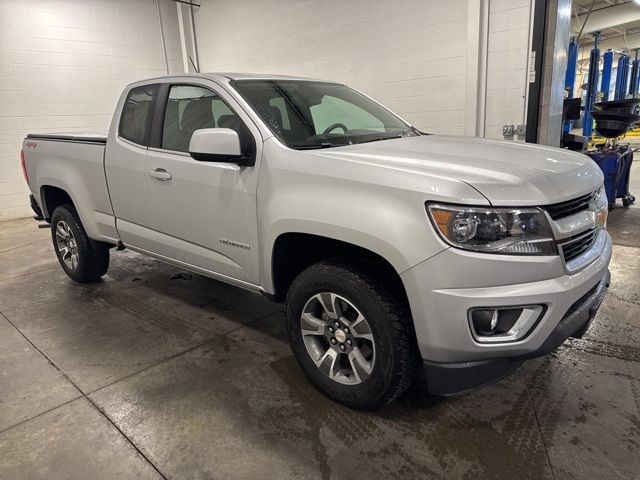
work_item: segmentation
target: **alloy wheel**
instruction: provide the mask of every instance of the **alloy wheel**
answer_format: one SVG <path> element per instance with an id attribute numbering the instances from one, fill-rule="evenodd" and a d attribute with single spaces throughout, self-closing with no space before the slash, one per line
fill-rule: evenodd
<path id="1" fill-rule="evenodd" d="M 323 292 L 312 296 L 306 303 L 303 309 L 300 320 L 301 332 L 307 351 L 318 368 L 330 378 L 338 383 L 352 385 L 360 384 L 368 378 L 372 372 L 375 360 L 375 345 L 372 331 L 366 319 L 358 309 L 348 300 L 343 297 L 331 292 Z"/>
<path id="2" fill-rule="evenodd" d="M 67 222 L 61 220 L 57 223 L 55 232 L 56 246 L 65 265 L 71 270 L 75 270 L 78 265 L 78 249 L 76 240 L 72 231 Z"/>

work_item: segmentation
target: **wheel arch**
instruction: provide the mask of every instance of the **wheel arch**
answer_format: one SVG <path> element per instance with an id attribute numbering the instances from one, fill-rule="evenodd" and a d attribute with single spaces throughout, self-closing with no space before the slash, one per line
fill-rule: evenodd
<path id="1" fill-rule="evenodd" d="M 350 264 L 370 271 L 377 275 L 393 293 L 399 294 L 403 300 L 407 301 L 407 295 L 398 270 L 395 266 L 382 255 L 360 245 L 331 237 L 303 232 L 286 232 L 280 234 L 273 243 L 271 253 L 270 278 L 273 290 L 272 299 L 278 302 L 283 302 L 293 281 L 297 275 L 310 266 L 324 260 L 339 258 Z"/>
<path id="2" fill-rule="evenodd" d="M 49 222 L 54 211 L 59 206 L 66 204 L 72 204 L 75 209 L 75 204 L 70 194 L 65 189 L 58 186 L 48 184 L 40 186 L 40 191 L 41 207 L 44 217 Z"/>

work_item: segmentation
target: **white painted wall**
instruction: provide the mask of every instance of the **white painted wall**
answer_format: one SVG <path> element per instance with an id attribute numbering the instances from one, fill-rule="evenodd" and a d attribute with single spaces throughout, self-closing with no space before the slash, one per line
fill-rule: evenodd
<path id="1" fill-rule="evenodd" d="M 521 124 L 524 117 L 527 61 L 529 44 L 529 0 L 402 0 L 386 1 L 354 0 L 347 2 L 340 0 L 203 0 L 195 16 L 201 71 L 231 71 L 290 74 L 337 80 L 353 86 L 374 97 L 418 127 L 432 133 L 461 134 L 475 131 L 477 91 L 478 51 L 478 16 L 483 9 L 477 6 L 487 1 L 489 16 L 486 48 L 486 92 L 484 137 L 502 139 L 502 125 L 506 123 Z"/>
<path id="2" fill-rule="evenodd" d="M 530 0 L 491 0 L 489 6 L 489 30 L 487 68 L 487 99 L 484 137 L 502 139 L 502 128 L 504 124 L 520 125 L 525 123 L 526 89 L 528 82 L 529 23 L 530 15 Z"/>
<path id="3" fill-rule="evenodd" d="M 28 202 L 27 187 L 23 179 L 19 163 L 19 151 L 22 140 L 27 132 L 80 131 L 98 131 L 107 129 L 116 102 L 124 85 L 138 79 L 166 74 L 155 0 L 0 0 L 0 220 L 32 215 Z M 175 3 L 170 0 L 160 0 L 170 72 L 182 72 L 182 65 Z"/>
<path id="4" fill-rule="evenodd" d="M 336 80 L 354 86 L 375 98 L 420 128 L 435 133 L 464 133 L 465 85 L 467 45 L 467 0 L 398 0 L 392 1 L 344 0 L 204 0 L 196 13 L 196 30 L 201 69 L 205 71 L 232 71 L 289 74 Z"/>

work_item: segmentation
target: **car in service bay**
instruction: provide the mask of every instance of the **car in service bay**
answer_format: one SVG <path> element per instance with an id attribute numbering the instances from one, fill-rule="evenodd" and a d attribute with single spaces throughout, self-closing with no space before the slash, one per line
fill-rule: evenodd
<path id="1" fill-rule="evenodd" d="M 29 134 L 23 144 L 22 162 L 35 212 L 50 223 L 54 248 L 64 271 L 77 282 L 96 281 L 107 272 L 111 250 L 127 248 L 286 303 L 287 334 L 294 354 L 308 380 L 331 399 L 354 408 L 376 408 L 395 399 L 419 376 L 432 394 L 447 395 L 468 391 L 502 378 L 526 359 L 549 353 L 571 336 L 579 337 L 587 330 L 608 288 L 611 240 L 606 230 L 607 204 L 601 171 L 586 155 L 555 148 L 473 138 L 425 134 L 362 93 L 339 83 L 273 75 L 189 74 L 139 81 L 126 87 L 117 105 L 108 134 Z"/>

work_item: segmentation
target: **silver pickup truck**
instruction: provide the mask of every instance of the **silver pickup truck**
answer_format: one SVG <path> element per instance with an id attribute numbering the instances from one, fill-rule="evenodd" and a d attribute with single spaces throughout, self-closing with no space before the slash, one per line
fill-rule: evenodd
<path id="1" fill-rule="evenodd" d="M 292 350 L 307 378 L 328 397 L 354 408 L 375 408 L 393 400 L 420 375 L 432 394 L 445 395 L 468 391 L 504 377 L 525 359 L 550 353 L 569 337 L 585 333 L 608 288 L 611 240 L 606 230 L 607 204 L 601 172 L 587 156 L 556 148 L 423 133 L 362 93 L 338 83 L 272 75 L 194 74 L 144 80 L 127 86 L 118 103 L 108 135 L 72 134 L 31 134 L 24 140 L 22 160 L 34 210 L 50 223 L 54 248 L 64 271 L 77 282 L 94 282 L 107 272 L 111 248 L 127 248 L 286 303 L 286 324 Z"/>

